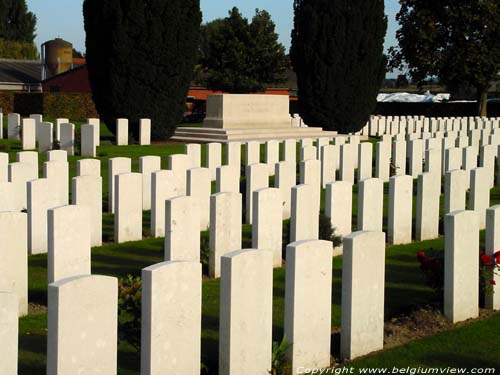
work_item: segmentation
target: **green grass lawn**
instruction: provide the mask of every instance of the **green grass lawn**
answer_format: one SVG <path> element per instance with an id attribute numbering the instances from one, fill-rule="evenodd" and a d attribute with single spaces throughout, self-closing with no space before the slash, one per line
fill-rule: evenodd
<path id="1" fill-rule="evenodd" d="M 437 335 L 397 348 L 384 351 L 351 363 L 355 367 L 372 366 L 457 366 L 473 364 L 495 364 L 499 368 L 500 317 L 496 316 L 472 325 Z M 427 305 L 440 306 L 441 302 L 434 292 L 426 286 L 416 259 L 416 252 L 432 249 L 437 252 L 444 251 L 444 238 L 398 246 L 388 246 L 386 252 L 385 320 L 413 310 L 417 307 Z M 163 261 L 163 239 L 146 238 L 142 241 L 117 245 L 112 243 L 113 233 L 113 214 L 103 214 L 103 237 L 106 245 L 92 249 L 92 273 L 122 277 L 129 274 L 139 276 L 142 268 Z M 20 319 L 19 375 L 45 375 L 46 332 L 47 318 L 45 313 L 36 313 Z M 219 280 L 214 280 L 203 280 L 202 361 L 214 374 L 217 368 L 219 304 Z M 109 139 L 103 141 L 98 151 L 102 166 L 104 206 L 107 201 L 107 160 L 111 157 L 133 157 L 132 170 L 138 171 L 138 157 L 146 155 L 157 155 L 163 157 L 162 165 L 165 169 L 168 154 L 183 153 L 184 144 L 172 145 L 131 146 L 115 147 Z M 29 301 L 46 306 L 47 294 L 47 255 L 29 256 Z M 280 341 L 283 334 L 285 267 L 274 270 L 273 309 L 273 340 Z M 335 257 L 333 264 L 333 282 L 332 327 L 340 327 L 340 309 L 342 257 Z M 119 347 L 119 375 L 139 374 L 139 354 L 129 345 L 121 343 Z M 8 144 L 11 162 L 15 159 L 15 152 L 20 151 L 18 142 L 2 140 L 0 144 Z M 251 226 L 245 225 L 243 229 L 243 248 L 251 247 Z M 357 227 L 357 185 L 353 197 L 353 228 Z M 491 190 L 491 205 L 500 203 L 500 188 Z M 388 187 L 386 183 L 384 201 L 384 228 L 387 224 Z M 76 161 L 81 157 L 70 157 L 70 179 L 76 173 Z M 144 212 L 144 232 L 149 233 L 149 212 Z M 338 355 L 338 345 L 334 345 L 332 349 L 334 356 Z M 45 159 L 40 155 L 40 166 Z M 484 246 L 484 233 L 482 233 L 482 246 Z M 204 147 L 201 158 L 205 158 Z M 261 152 L 263 161 L 264 151 L 262 147 Z M 203 237 L 209 236 L 205 231 Z"/>

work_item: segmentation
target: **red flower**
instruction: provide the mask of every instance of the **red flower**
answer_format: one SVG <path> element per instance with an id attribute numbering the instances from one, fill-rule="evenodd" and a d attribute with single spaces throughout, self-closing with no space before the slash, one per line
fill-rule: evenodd
<path id="1" fill-rule="evenodd" d="M 495 257 L 499 257 L 500 255 L 500 250 L 496 252 L 492 255 Z"/>
<path id="2" fill-rule="evenodd" d="M 491 256 L 484 254 L 481 255 L 481 260 L 483 264 L 487 266 L 492 264 L 492 260 L 493 260 Z"/>
<path id="3" fill-rule="evenodd" d="M 500 255 L 498 255 L 495 260 L 496 260 L 496 262 L 499 266 L 500 264 Z"/>
<path id="4" fill-rule="evenodd" d="M 488 282 L 492 285 L 496 285 L 496 281 L 495 280 L 491 280 Z"/>
<path id="5" fill-rule="evenodd" d="M 419 251 L 417 254 L 417 258 L 419 261 L 423 260 L 426 256 L 425 257 L 425 252 L 423 251 Z"/>

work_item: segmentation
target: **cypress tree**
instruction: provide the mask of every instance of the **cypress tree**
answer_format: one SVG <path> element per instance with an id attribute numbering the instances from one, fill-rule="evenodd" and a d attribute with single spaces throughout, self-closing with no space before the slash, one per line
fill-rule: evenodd
<path id="1" fill-rule="evenodd" d="M 320 126 L 329 130 L 336 130 L 342 133 L 356 132 L 364 126 L 376 105 L 376 98 L 386 72 L 386 59 L 383 53 L 383 47 L 387 26 L 383 0 L 294 0 L 295 17 L 290 55 L 293 68 L 297 75 L 300 114 L 306 123 L 312 126 Z"/>
<path id="2" fill-rule="evenodd" d="M 96 108 L 101 118 L 113 133 L 116 129 L 115 120 L 121 117 L 128 118 L 135 137 L 137 137 L 139 119 L 144 117 L 152 119 L 152 138 L 156 140 L 164 140 L 172 135 L 185 110 L 186 97 L 195 66 L 201 19 L 199 0 L 85 0 L 83 5 L 84 21 L 86 36 L 86 55 L 89 79 Z"/>

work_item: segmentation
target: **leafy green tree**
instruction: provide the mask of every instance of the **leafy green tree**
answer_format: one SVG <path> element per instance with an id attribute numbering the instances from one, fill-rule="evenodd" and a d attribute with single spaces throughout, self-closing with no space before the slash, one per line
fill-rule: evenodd
<path id="1" fill-rule="evenodd" d="M 73 47 L 72 52 L 73 58 L 84 58 L 84 55 L 79 51 L 74 48 Z"/>
<path id="2" fill-rule="evenodd" d="M 390 68 L 406 69 L 414 81 L 422 85 L 430 77 L 439 77 L 440 81 L 452 90 L 458 87 L 472 86 L 476 89 L 479 102 L 479 115 L 487 116 L 487 94 L 491 83 L 498 78 L 500 70 L 500 2 L 496 0 L 400 0 L 401 9 L 396 18 L 400 25 L 397 36 L 399 46 L 390 49 L 391 60 Z"/>
<path id="3" fill-rule="evenodd" d="M 278 41 L 278 36 L 275 31 L 275 25 L 267 11 L 257 9 L 250 24 L 241 14 L 235 6 L 224 19 L 218 19 L 203 25 L 201 31 L 200 58 L 206 81 L 207 88 L 235 93 L 244 93 L 262 91 L 267 86 L 284 82 L 286 78 L 287 61 L 284 48 Z"/>
<path id="4" fill-rule="evenodd" d="M 36 36 L 35 32 L 37 17 L 31 12 L 29 12 L 25 0 L 0 0 L 0 39 L 16 41 L 29 43 L 33 43 Z"/>
<path id="5" fill-rule="evenodd" d="M 39 60 L 39 54 L 37 49 L 34 43 L 23 42 L 17 41 L 0 39 L 0 58 L 8 59 L 21 60 Z"/>
<path id="6" fill-rule="evenodd" d="M 201 19 L 199 0 L 85 0 L 83 6 L 86 37 L 86 58 L 93 98 L 98 113 L 111 131 L 116 131 L 115 119 L 122 117 L 128 118 L 135 136 L 137 137 L 139 119 L 146 117 L 152 119 L 152 138 L 156 140 L 164 140 L 172 135 L 185 110 L 186 99 L 196 60 Z"/>
<path id="7" fill-rule="evenodd" d="M 290 55 L 293 68 L 297 75 L 298 95 L 301 116 L 307 124 L 346 133 L 359 131 L 365 124 L 376 105 L 376 98 L 382 84 L 386 71 L 386 59 L 383 53 L 383 45 L 387 27 L 383 0 L 294 0 L 295 15 Z"/>

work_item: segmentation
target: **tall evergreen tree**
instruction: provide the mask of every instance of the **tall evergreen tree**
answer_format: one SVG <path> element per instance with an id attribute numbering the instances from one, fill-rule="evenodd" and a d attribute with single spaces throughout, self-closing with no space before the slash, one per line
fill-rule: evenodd
<path id="1" fill-rule="evenodd" d="M 37 20 L 35 15 L 31 12 L 29 12 L 25 0 L 0 0 L 0 39 L 29 43 L 33 43 L 35 36 L 36 22 Z"/>
<path id="2" fill-rule="evenodd" d="M 293 68 L 297 75 L 300 114 L 307 124 L 345 133 L 358 131 L 363 127 L 376 105 L 376 98 L 386 72 L 386 59 L 383 53 L 383 47 L 387 26 L 387 20 L 384 14 L 384 0 L 294 0 L 295 17 L 290 55 Z"/>
<path id="3" fill-rule="evenodd" d="M 86 57 L 93 97 L 98 113 L 111 131 L 115 132 L 115 119 L 122 117 L 128 118 L 133 132 L 137 138 L 139 119 L 145 117 L 152 119 L 152 137 L 156 140 L 164 140 L 172 135 L 185 110 L 186 98 L 195 65 L 201 19 L 199 0 L 84 0 L 83 8 L 86 37 Z"/>

